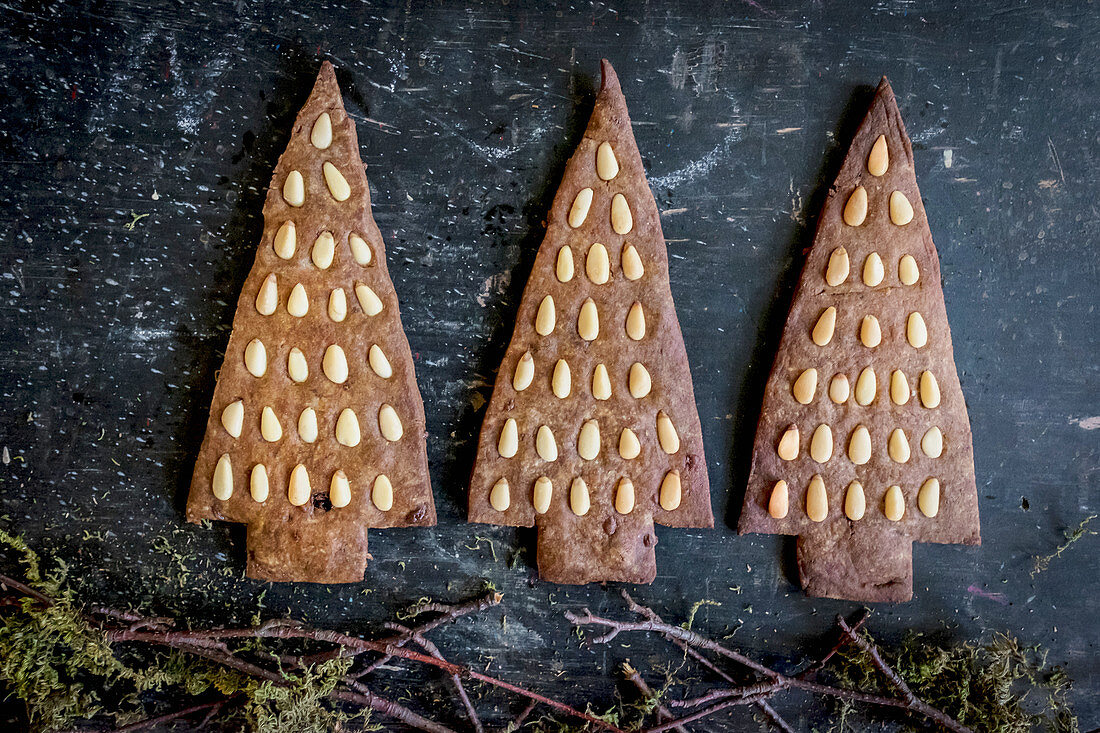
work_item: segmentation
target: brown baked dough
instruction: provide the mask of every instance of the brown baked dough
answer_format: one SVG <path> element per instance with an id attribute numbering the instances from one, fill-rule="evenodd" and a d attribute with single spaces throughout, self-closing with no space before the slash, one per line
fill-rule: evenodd
<path id="1" fill-rule="evenodd" d="M 803 588 L 811 595 L 866 601 L 903 601 L 912 598 L 912 542 L 980 544 L 971 429 L 956 369 L 941 283 L 939 263 L 915 177 L 912 148 L 888 81 L 883 78 L 825 203 L 766 388 L 739 531 L 798 535 L 798 564 Z M 835 328 L 824 347 L 815 342 L 814 327 L 829 308 L 836 308 Z M 864 369 L 874 370 L 876 387 L 868 405 L 857 402 L 856 387 Z M 790 460 L 779 457 L 781 440 L 790 426 L 798 427 L 797 456 Z M 814 434 L 820 425 L 830 426 L 832 453 L 824 462 L 827 439 L 820 437 L 815 458 L 811 453 Z M 796 397 L 814 381 L 808 375 L 796 391 L 795 383 L 809 369 L 817 370 L 816 388 L 806 405 Z M 809 488 L 815 475 L 821 478 L 828 507 L 822 507 Z M 856 430 L 866 427 L 871 449 L 864 463 Z M 781 516 L 783 489 L 779 487 L 773 512 L 769 504 L 780 480 L 787 484 L 788 510 Z M 851 486 L 854 480 L 861 487 L 866 510 L 857 520 L 859 490 Z M 911 314 L 919 313 L 927 335 L 922 346 L 919 324 Z M 866 192 L 866 214 L 861 213 L 859 186 Z M 870 395 L 870 378 L 865 376 L 861 399 Z M 942 436 L 942 452 L 937 455 L 935 427 Z M 935 393 L 924 372 L 934 375 L 939 397 Z M 902 194 L 911 207 L 911 220 L 904 204 L 893 192 Z M 879 326 L 864 324 L 865 316 L 875 316 Z M 841 377 L 848 383 L 847 399 L 842 398 Z M 827 329 L 824 323 L 816 338 L 824 342 Z M 897 497 L 903 500 L 903 513 L 897 517 Z M 835 375 L 840 375 L 832 397 L 829 391 Z M 882 146 L 888 151 L 888 164 L 883 168 Z M 914 341 L 908 337 L 912 318 Z"/>
<path id="2" fill-rule="evenodd" d="M 248 576 L 275 581 L 354 582 L 362 580 L 367 561 L 367 528 L 435 524 L 435 515 L 426 457 L 424 412 L 393 286 L 387 272 L 384 243 L 371 213 L 370 196 L 353 121 L 346 115 L 332 65 L 324 61 L 312 92 L 297 118 L 287 148 L 275 168 L 263 212 L 265 225 L 254 264 L 241 292 L 224 361 L 218 377 L 205 436 L 196 464 L 187 507 L 188 521 L 211 519 L 247 523 Z M 342 348 L 347 366 L 346 381 L 333 381 L 324 368 L 324 355 L 333 344 Z M 255 338 L 264 344 L 266 371 L 258 378 L 246 367 L 245 352 Z M 360 440 L 355 444 L 350 429 L 338 443 L 336 425 L 345 408 L 355 413 Z M 232 436 L 223 420 L 223 410 L 239 401 L 243 410 L 239 437 Z M 279 421 L 281 438 L 269 442 L 261 433 L 262 414 L 267 406 Z M 309 443 L 299 431 L 299 417 L 309 408 L 316 414 L 317 436 Z M 382 435 L 380 418 L 387 404 L 401 423 L 401 434 Z M 309 489 L 291 499 L 291 474 L 300 465 L 308 473 Z M 275 250 L 278 234 L 286 221 L 295 223 L 294 249 Z M 309 374 L 302 382 L 290 378 L 291 349 L 298 349 Z M 290 314 L 295 285 L 304 287 L 309 310 L 301 317 Z M 259 480 L 253 497 L 252 476 L 258 465 L 266 469 L 268 492 L 264 498 Z M 268 305 L 261 305 L 264 286 L 273 273 L 276 293 Z M 295 207 L 293 189 L 294 170 L 301 174 L 303 201 Z M 334 175 L 331 186 L 324 170 L 330 162 L 346 183 L 345 191 Z M 348 478 L 346 488 L 332 481 L 339 470 Z M 331 265 L 328 261 L 326 231 L 332 235 Z M 361 286 L 367 286 L 377 297 L 381 311 Z M 230 466 L 219 475 L 218 466 L 224 455 Z M 340 317 L 340 288 L 347 315 Z M 386 478 L 392 490 L 392 502 L 386 498 Z M 372 346 L 379 371 L 371 367 Z M 332 133 L 325 135 L 327 113 Z M 225 476 L 231 476 L 231 494 L 227 489 Z"/>
<path id="3" fill-rule="evenodd" d="M 654 522 L 677 527 L 713 527 L 706 463 L 688 362 L 670 290 L 666 248 L 656 204 L 648 186 L 617 76 L 608 61 L 602 61 L 603 80 L 585 136 L 568 163 L 549 216 L 548 227 L 520 304 L 516 328 L 501 366 L 482 429 L 469 495 L 470 521 L 539 528 L 537 558 L 540 577 L 554 582 L 577 584 L 598 581 L 652 582 L 656 574 Z M 599 451 L 586 460 L 581 453 L 585 423 L 598 425 Z M 563 398 L 554 393 L 553 378 L 559 360 L 569 366 L 569 395 Z M 553 298 L 554 327 L 540 335 L 535 327 L 545 298 Z M 615 509 L 621 480 L 630 480 L 635 498 L 628 512 Z M 557 456 L 538 452 L 538 432 L 543 425 L 552 433 Z M 598 364 L 605 368 L 611 395 L 604 400 L 595 378 Z M 524 386 L 523 366 L 517 390 L 517 367 L 528 353 L 532 363 L 530 383 Z M 539 478 L 548 479 L 553 489 L 547 501 L 534 493 Z M 585 320 L 595 306 L 599 335 L 589 332 Z M 624 458 L 619 443 L 630 456 L 633 441 L 622 430 L 629 429 L 637 439 L 637 457 Z M 641 373 L 634 363 L 643 364 L 651 384 L 643 397 Z M 664 429 L 666 452 L 657 436 L 659 415 Z M 593 194 L 585 216 L 580 216 L 587 189 Z M 590 506 L 584 515 L 577 514 L 585 495 Z M 559 256 L 573 265 L 558 273 Z M 630 388 L 632 367 L 636 371 L 635 397 Z M 625 486 L 619 507 L 627 510 Z"/>

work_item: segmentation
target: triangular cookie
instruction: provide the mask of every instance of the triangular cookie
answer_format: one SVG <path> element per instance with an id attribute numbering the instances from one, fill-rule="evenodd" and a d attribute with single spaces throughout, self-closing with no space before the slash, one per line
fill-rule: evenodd
<path id="1" fill-rule="evenodd" d="M 713 523 L 701 431 L 686 354 L 670 291 L 667 254 L 657 207 L 648 186 L 618 79 L 609 62 L 602 61 L 603 82 L 585 136 L 568 163 L 548 220 L 548 228 L 520 304 L 516 328 L 501 367 L 483 425 L 469 496 L 470 521 L 538 527 L 538 565 L 541 578 L 562 584 L 602 581 L 652 582 L 656 572 L 654 522 L 677 527 L 711 527 Z"/>
<path id="2" fill-rule="evenodd" d="M 217 519 L 248 524 L 248 575 L 278 581 L 353 582 L 362 580 L 367 560 L 367 528 L 435 524 L 435 514 L 426 459 L 424 410 L 385 257 L 383 241 L 371 213 L 370 197 L 353 122 L 345 112 L 332 65 L 325 61 L 310 96 L 297 117 L 290 140 L 274 171 L 263 212 L 265 225 L 255 261 L 240 295 L 228 347 L 217 381 L 204 441 L 195 467 L 187 509 L 188 520 Z"/>
<path id="3" fill-rule="evenodd" d="M 803 586 L 808 594 L 864 601 L 904 601 L 912 597 L 912 542 L 979 544 L 980 538 L 971 430 L 956 369 L 941 283 L 939 262 L 916 181 L 912 148 L 888 81 L 883 78 L 825 203 L 766 388 L 739 531 L 798 535 L 798 563 Z"/>

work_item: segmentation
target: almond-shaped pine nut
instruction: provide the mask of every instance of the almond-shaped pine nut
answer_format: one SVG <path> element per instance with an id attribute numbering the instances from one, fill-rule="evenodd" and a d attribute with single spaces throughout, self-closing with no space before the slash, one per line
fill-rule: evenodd
<path id="1" fill-rule="evenodd" d="M 853 480 L 847 488 L 845 498 L 845 503 L 844 507 L 847 518 L 854 521 L 858 521 L 865 516 L 866 506 L 866 499 L 864 490 L 861 484 L 857 481 Z"/>
<path id="2" fill-rule="evenodd" d="M 830 460 L 833 452 L 833 437 L 831 429 L 829 425 L 822 423 L 815 430 L 811 438 L 810 451 L 810 455 L 813 460 L 819 463 L 825 463 Z"/>
<path id="3" fill-rule="evenodd" d="M 266 374 L 267 366 L 267 358 L 266 349 L 263 343 L 258 339 L 252 339 L 246 346 L 244 354 L 244 359 L 246 367 L 250 374 L 257 378 L 262 377 Z"/>
<path id="4" fill-rule="evenodd" d="M 344 408 L 339 415 L 336 425 L 335 432 L 337 442 L 342 445 L 348 447 L 355 447 L 359 445 L 361 440 L 361 434 L 360 425 L 356 414 L 351 408 Z"/>
<path id="5" fill-rule="evenodd" d="M 299 348 L 295 347 L 289 351 L 287 365 L 289 377 L 296 383 L 303 383 L 308 377 L 309 371 L 308 364 L 303 352 Z"/>
<path id="6" fill-rule="evenodd" d="M 552 462 L 558 460 L 558 447 L 552 431 L 547 425 L 543 425 L 538 428 L 536 439 L 536 449 L 538 454 L 541 459 L 548 462 Z"/>
<path id="7" fill-rule="evenodd" d="M 862 277 L 864 284 L 870 287 L 875 287 L 882 283 L 885 275 L 885 270 L 883 262 L 880 256 L 877 252 L 871 252 L 865 259 L 862 273 Z"/>
<path id="8" fill-rule="evenodd" d="M 848 253 L 844 247 L 837 247 L 830 255 L 827 265 L 825 277 L 827 284 L 831 286 L 837 286 L 843 283 L 847 279 L 850 272 L 850 262 Z"/>
<path id="9" fill-rule="evenodd" d="M 868 157 L 867 164 L 868 172 L 877 177 L 881 177 L 887 172 L 889 164 L 889 152 L 885 135 L 880 135 L 873 145 Z"/>
<path id="10" fill-rule="evenodd" d="M 888 453 L 890 457 L 894 462 L 902 464 L 907 463 L 911 455 L 911 452 L 908 440 L 904 430 L 897 428 L 891 432 L 888 441 Z"/>
<path id="11" fill-rule="evenodd" d="M 586 273 L 591 282 L 597 285 L 601 285 L 607 283 L 610 278 L 610 266 L 609 255 L 606 246 L 598 242 L 594 242 L 589 248 L 586 258 L 585 265 Z"/>
<path id="12" fill-rule="evenodd" d="M 798 457 L 800 436 L 798 426 L 791 424 L 784 432 L 781 437 L 777 446 L 777 454 L 782 460 L 791 461 Z"/>
<path id="13" fill-rule="evenodd" d="M 639 341 L 644 338 L 646 331 L 646 323 L 644 311 L 640 303 L 635 301 L 629 310 L 626 321 L 626 332 L 629 338 L 635 341 Z"/>
<path id="14" fill-rule="evenodd" d="M 271 442 L 276 442 L 281 440 L 283 433 L 280 421 L 274 411 L 270 406 L 265 406 L 262 411 L 261 420 L 261 434 L 264 440 Z"/>
<path id="15" fill-rule="evenodd" d="M 373 254 L 371 248 L 361 235 L 355 233 L 350 233 L 348 239 L 349 246 L 354 260 L 359 266 L 365 266 L 369 265 L 373 258 Z"/>
<path id="16" fill-rule="evenodd" d="M 911 222 L 914 216 L 914 211 L 912 205 L 906 196 L 901 191 L 895 191 L 891 193 L 889 200 L 889 209 L 891 221 L 896 225 L 903 226 Z"/>
<path id="17" fill-rule="evenodd" d="M 221 422 L 225 430 L 235 439 L 240 437 L 242 433 L 244 416 L 244 407 L 243 400 L 238 399 L 224 408 L 221 414 Z"/>
<path id="18" fill-rule="evenodd" d="M 290 220 L 286 220 L 278 229 L 273 242 L 273 248 L 275 252 L 281 259 L 288 260 L 293 256 L 296 250 L 296 230 L 295 223 Z"/>
<path id="19" fill-rule="evenodd" d="M 775 519 L 782 519 L 787 516 L 789 509 L 789 488 L 787 482 L 783 480 L 779 480 L 774 484 L 769 497 L 768 508 L 768 512 L 771 517 Z"/>
<path id="20" fill-rule="evenodd" d="M 943 435 L 942 431 L 939 427 L 933 426 L 926 431 L 921 440 L 921 450 L 927 457 L 935 459 L 940 458 L 943 452 Z"/>
<path id="21" fill-rule="evenodd" d="M 918 312 L 914 311 L 909 316 L 907 320 L 907 339 L 910 345 L 915 348 L 922 348 L 927 344 L 928 338 L 927 327 L 922 315 Z"/>
<path id="22" fill-rule="evenodd" d="M 288 500 L 294 506 L 303 506 L 310 500 L 312 493 L 308 472 L 303 464 L 297 464 L 293 469 L 291 473 L 288 489 Z"/>
<path id="23" fill-rule="evenodd" d="M 349 375 L 348 364 L 343 348 L 334 344 L 327 347 L 323 357 L 322 366 L 323 371 L 327 378 L 334 383 L 339 384 L 343 384 L 347 380 Z"/>
<path id="24" fill-rule="evenodd" d="M 392 365 L 382 350 L 377 344 L 373 344 L 369 350 L 368 358 L 369 364 L 376 375 L 384 379 L 389 379 L 393 374 L 393 370 Z"/>
<path id="25" fill-rule="evenodd" d="M 911 286 L 918 282 L 920 275 L 919 268 L 914 257 L 906 253 L 899 261 L 898 271 L 899 279 L 904 285 Z"/>
<path id="26" fill-rule="evenodd" d="M 596 160 L 596 170 L 599 177 L 605 181 L 609 181 L 615 178 L 619 172 L 619 165 L 612 147 L 609 143 L 605 141 L 600 144 L 597 149 Z"/>
<path id="27" fill-rule="evenodd" d="M 553 486 L 551 480 L 545 476 L 541 476 L 535 480 L 533 488 L 533 506 L 537 514 L 545 514 L 548 510 L 552 499 L 553 491 Z"/>
<path id="28" fill-rule="evenodd" d="M 656 418 L 656 427 L 659 444 L 664 452 L 669 455 L 677 453 L 680 447 L 680 440 L 676 429 L 672 421 L 665 412 L 659 411 Z"/>
<path id="29" fill-rule="evenodd" d="M 803 371 L 795 381 L 792 387 L 792 393 L 795 398 L 800 404 L 807 405 L 813 401 L 816 391 L 818 375 L 816 368 L 810 368 Z"/>
<path id="30" fill-rule="evenodd" d="M 855 391 L 855 399 L 857 403 L 862 406 L 867 406 L 874 402 L 877 392 L 877 379 L 876 374 L 873 368 L 869 366 L 862 370 L 857 380 Z"/>
<path id="31" fill-rule="evenodd" d="M 630 428 L 624 428 L 621 432 L 618 446 L 619 454 L 623 459 L 630 460 L 637 458 L 641 451 L 641 447 L 640 442 L 636 434 Z"/>
<path id="32" fill-rule="evenodd" d="M 933 518 L 937 516 L 939 510 L 940 496 L 940 484 L 937 478 L 932 477 L 926 480 L 919 489 L 918 496 L 918 507 L 922 514 L 929 518 Z"/>
<path id="33" fill-rule="evenodd" d="M 355 293 L 359 304 L 364 313 L 369 316 L 375 316 L 383 310 L 383 303 L 371 288 L 365 284 L 358 282 L 355 285 Z"/>
<path id="34" fill-rule="evenodd" d="M 868 196 L 865 187 L 858 185 L 850 195 L 845 205 L 843 213 L 843 219 L 846 224 L 854 227 L 862 225 L 866 218 L 868 210 Z"/>
<path id="35" fill-rule="evenodd" d="M 337 470 L 334 473 L 330 482 L 329 497 L 330 502 L 334 508 L 342 508 L 350 504 L 351 498 L 351 491 L 350 482 L 346 474 L 343 470 Z"/>
<path id="36" fill-rule="evenodd" d="M 811 479 L 807 489 L 806 498 L 806 512 L 809 519 L 815 523 L 819 523 L 825 520 L 828 515 L 828 498 L 826 488 L 823 479 L 819 474 L 815 474 Z"/>
<path id="37" fill-rule="evenodd" d="M 932 372 L 928 371 L 924 371 L 921 375 L 919 385 L 920 396 L 922 405 L 926 408 L 931 409 L 940 406 L 941 396 L 937 380 Z"/>
<path id="38" fill-rule="evenodd" d="M 830 381 L 829 390 L 829 396 L 832 401 L 837 404 L 844 404 L 848 399 L 850 395 L 850 386 L 849 381 L 846 375 L 838 373 L 834 375 Z"/>
<path id="39" fill-rule="evenodd" d="M 680 473 L 676 470 L 670 470 L 665 475 L 660 486 L 659 499 L 660 506 L 667 511 L 673 511 L 679 508 L 682 500 L 682 487 Z"/>
<path id="40" fill-rule="evenodd" d="M 273 314 L 277 308 L 278 302 L 277 279 L 275 274 L 271 273 L 266 277 L 257 293 L 256 304 L 257 311 L 262 315 L 267 316 Z"/>
<path id="41" fill-rule="evenodd" d="M 569 245 L 563 245 L 558 252 L 556 260 L 555 271 L 558 281 L 563 283 L 571 281 L 574 276 L 574 262 L 572 250 Z"/>
<path id="42" fill-rule="evenodd" d="M 311 131 L 310 139 L 313 146 L 318 149 L 323 150 L 327 149 L 332 143 L 332 127 L 331 118 L 328 112 L 322 112 L 315 121 Z"/>
<path id="43" fill-rule="evenodd" d="M 907 403 L 911 395 L 911 390 L 907 379 L 904 373 L 899 370 L 895 370 L 891 373 L 890 390 L 890 396 L 893 403 L 900 406 Z"/>
<path id="44" fill-rule="evenodd" d="M 225 501 L 232 497 L 233 489 L 233 478 L 231 462 L 229 454 L 222 454 L 216 465 L 212 481 L 212 492 L 217 499 Z"/>
<path id="45" fill-rule="evenodd" d="M 881 344 L 882 337 L 881 328 L 877 317 L 870 315 L 866 315 L 862 320 L 860 332 L 860 338 L 861 342 L 865 347 L 874 348 Z"/>
<path id="46" fill-rule="evenodd" d="M 583 303 L 578 316 L 577 325 L 577 331 L 581 338 L 587 341 L 593 341 L 599 336 L 599 317 L 596 305 L 591 298 L 587 298 Z"/>
<path id="47" fill-rule="evenodd" d="M 905 505 L 904 496 L 899 485 L 891 485 L 887 491 L 884 498 L 884 513 L 887 519 L 896 522 L 903 518 L 905 510 Z"/>
<path id="48" fill-rule="evenodd" d="M 872 445 L 870 435 L 868 430 L 863 424 L 856 427 L 851 435 L 848 450 L 848 455 L 851 462 L 857 465 L 865 465 L 870 460 L 872 452 Z"/>
<path id="49" fill-rule="evenodd" d="M 591 419 L 584 422 L 580 430 L 577 442 L 577 447 L 578 453 L 582 459 L 589 460 L 593 460 L 598 456 L 601 446 L 601 441 L 598 421 Z"/>
<path id="50" fill-rule="evenodd" d="M 403 426 L 401 421 L 394 408 L 388 404 L 383 404 L 379 411 L 378 420 L 380 432 L 385 439 L 391 442 L 396 442 L 402 438 L 403 434 Z"/>
<path id="51" fill-rule="evenodd" d="M 553 332 L 556 324 L 556 312 L 554 300 L 552 296 L 546 295 L 542 300 L 537 311 L 535 323 L 535 330 L 540 335 L 546 336 Z"/>
<path id="52" fill-rule="evenodd" d="M 328 314 L 331 321 L 338 322 L 343 322 L 347 314 L 347 303 L 346 294 L 343 288 L 335 288 L 330 293 L 328 304 Z"/>
<path id="53" fill-rule="evenodd" d="M 514 373 L 513 380 L 513 387 L 518 393 L 524 390 L 532 383 L 535 371 L 533 357 L 530 351 L 526 351 L 517 362 Z"/>
<path id="54" fill-rule="evenodd" d="M 588 215 L 593 199 L 593 190 L 587 187 L 582 189 L 577 193 L 568 215 L 568 223 L 570 227 L 575 229 L 583 225 Z"/>
<path id="55" fill-rule="evenodd" d="M 306 407 L 300 414 L 297 424 L 297 428 L 300 439 L 304 442 L 310 444 L 314 443 L 317 439 L 319 434 L 317 416 L 315 410 L 310 407 Z"/>
<path id="56" fill-rule="evenodd" d="M 329 268 L 333 263 L 335 252 L 335 240 L 333 234 L 328 231 L 323 231 L 317 237 L 311 250 L 311 259 L 314 265 L 320 269 L 325 270 Z"/>
<path id="57" fill-rule="evenodd" d="M 282 188 L 282 195 L 286 203 L 293 207 L 300 207 L 304 204 L 305 196 L 305 188 L 303 176 L 299 171 L 293 170 L 287 175 Z"/>
<path id="58" fill-rule="evenodd" d="M 329 192 L 336 201 L 341 202 L 345 201 L 350 197 L 351 191 L 350 187 L 346 179 L 340 171 L 330 162 L 326 161 L 323 166 L 323 173 Z"/>
<path id="59" fill-rule="evenodd" d="M 287 307 L 287 311 L 293 316 L 300 318 L 305 316 L 308 312 L 309 307 L 308 298 L 305 288 L 301 283 L 297 283 L 293 288 L 288 298 Z"/>
<path id="60" fill-rule="evenodd" d="M 587 514 L 591 506 L 589 490 L 585 481 L 580 476 L 573 479 L 570 488 L 570 507 L 574 514 L 578 516 L 583 516 Z"/>
<path id="61" fill-rule="evenodd" d="M 269 495 L 270 485 L 268 473 L 265 464 L 256 464 L 253 468 L 250 475 L 250 494 L 253 500 L 259 503 L 265 502 Z"/>
<path id="62" fill-rule="evenodd" d="M 556 363 L 552 376 L 552 380 L 551 384 L 554 395 L 560 399 L 565 399 L 571 394 L 571 371 L 567 362 L 563 359 L 559 359 Z"/>
<path id="63" fill-rule="evenodd" d="M 837 315 L 837 309 L 833 305 L 824 310 L 817 320 L 812 332 L 812 339 L 816 345 L 823 347 L 829 344 L 832 338 L 834 333 Z"/>
<path id="64" fill-rule="evenodd" d="M 387 475 L 383 474 L 379 474 L 376 478 L 372 486 L 371 499 L 376 508 L 384 512 L 388 511 L 393 508 L 394 498 L 394 492 L 392 484 Z"/>
<path id="65" fill-rule="evenodd" d="M 617 484 L 615 494 L 615 509 L 619 514 L 626 515 L 631 513 L 635 505 L 635 489 L 631 480 L 626 477 L 622 477 Z"/>
<path id="66" fill-rule="evenodd" d="M 612 393 L 611 385 L 607 368 L 602 362 L 594 367 L 592 382 L 592 394 L 595 399 L 603 401 L 609 399 Z"/>
<path id="67" fill-rule="evenodd" d="M 644 274 L 644 266 L 637 250 L 632 244 L 624 244 L 621 255 L 621 260 L 620 264 L 624 276 L 628 280 L 635 281 L 641 278 Z"/>
<path id="68" fill-rule="evenodd" d="M 626 198 L 622 193 L 616 193 L 612 200 L 610 214 L 610 218 L 613 230 L 618 234 L 625 235 L 629 233 L 633 227 L 633 220 L 631 210 Z"/>
<path id="69" fill-rule="evenodd" d="M 515 418 L 508 418 L 505 422 L 499 434 L 497 450 L 499 455 L 504 458 L 512 458 L 518 453 L 518 426 Z"/>
<path id="70" fill-rule="evenodd" d="M 635 362 L 630 369 L 628 379 L 628 385 L 631 395 L 636 399 L 640 399 L 645 397 L 650 393 L 652 385 L 650 374 L 644 365 L 639 362 Z"/>

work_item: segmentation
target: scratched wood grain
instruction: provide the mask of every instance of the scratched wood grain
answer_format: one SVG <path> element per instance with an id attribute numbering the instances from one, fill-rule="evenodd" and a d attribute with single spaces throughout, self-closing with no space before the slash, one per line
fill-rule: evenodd
<path id="1" fill-rule="evenodd" d="M 66 557 L 87 597 L 183 613 L 208 622 L 246 621 L 256 607 L 355 630 L 368 628 L 424 595 L 457 600 L 490 581 L 505 593 L 505 608 L 437 635 L 446 654 L 584 705 L 614 703 L 612 677 L 625 657 L 642 667 L 665 658 L 661 644 L 639 638 L 594 651 L 579 644 L 560 612 L 583 606 L 622 614 L 616 587 L 559 588 L 536 581 L 530 531 L 464 525 L 465 489 L 481 414 L 565 159 L 584 129 L 601 55 L 618 68 L 669 243 L 672 285 L 695 378 L 718 525 L 713 531 L 659 530 L 657 582 L 636 593 L 671 618 L 707 597 L 695 626 L 781 663 L 798 663 L 848 603 L 806 598 L 796 587 L 792 539 L 736 536 L 735 527 L 761 393 L 814 218 L 870 91 L 882 73 L 890 76 L 914 143 L 919 180 L 940 254 L 958 365 L 973 424 L 984 542 L 981 548 L 916 546 L 914 602 L 879 609 L 871 626 L 889 640 L 915 629 L 958 641 L 1003 631 L 1046 646 L 1077 681 L 1072 697 L 1085 730 L 1100 724 L 1098 537 L 1088 537 L 1033 579 L 1031 564 L 1100 504 L 1100 343 L 1097 308 L 1100 159 L 1100 18 L 1093 3 L 1035 2 L 709 3 L 365 3 L 301 0 L 294 3 L 0 2 L 6 28 L 0 36 L 0 385 L 0 440 L 12 462 L 0 465 L 0 526 L 25 533 L 33 546 Z M 242 530 L 185 526 L 181 509 L 237 293 L 252 260 L 267 180 L 322 58 L 332 59 L 354 118 L 427 408 L 431 465 L 440 527 L 371 533 L 374 561 L 363 584 L 330 588 L 263 584 L 244 579 Z M 801 730 L 826 721 L 826 713 L 796 695 L 775 705 Z M 749 713 L 738 712 L 709 724 L 712 731 L 752 728 Z M 490 691 L 476 690 L 500 720 L 518 705 Z M 442 705 L 435 712 L 460 726 L 460 711 Z"/>

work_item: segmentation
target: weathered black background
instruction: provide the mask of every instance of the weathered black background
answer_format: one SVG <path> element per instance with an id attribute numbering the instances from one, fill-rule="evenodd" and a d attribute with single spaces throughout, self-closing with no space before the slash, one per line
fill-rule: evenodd
<path id="1" fill-rule="evenodd" d="M 1046 646 L 1077 681 L 1074 700 L 1085 730 L 1100 724 L 1098 537 L 1088 536 L 1037 578 L 1029 577 L 1033 556 L 1052 552 L 1068 529 L 1099 508 L 1100 469 L 1097 292 L 1100 15 L 1095 3 L 903 2 L 589 4 L 551 8 L 522 3 L 376 5 L 300 0 L 286 3 L 0 3 L 0 391 L 0 438 L 13 460 L 0 468 L 0 526 L 25 533 L 32 545 L 70 560 L 88 597 L 192 614 L 199 621 L 247 620 L 262 593 L 267 610 L 353 630 L 366 628 L 419 598 L 460 599 L 490 580 L 506 594 L 505 608 L 438 635 L 452 657 L 550 692 L 578 705 L 613 702 L 613 676 L 624 657 L 643 667 L 665 658 L 661 644 L 637 638 L 595 652 L 581 647 L 560 612 L 585 605 L 624 614 L 617 587 L 556 587 L 535 580 L 531 532 L 464 524 L 465 489 L 479 422 L 562 167 L 588 117 L 601 55 L 617 65 L 669 242 L 672 280 L 702 417 L 718 526 L 712 531 L 659 530 L 658 580 L 634 592 L 669 617 L 682 617 L 699 598 L 721 603 L 701 609 L 695 626 L 773 660 L 803 661 L 847 603 L 806 598 L 796 587 L 792 539 L 734 533 L 758 404 L 804 249 L 842 151 L 881 73 L 890 76 L 914 143 L 918 176 L 939 248 L 959 370 L 973 422 L 984 546 L 916 546 L 914 602 L 878 608 L 871 627 L 890 640 L 916 629 L 960 641 L 1002 631 Z M 254 256 L 264 189 L 321 59 L 335 62 L 349 112 L 358 120 L 361 148 L 428 411 L 429 448 L 440 527 L 372 532 L 373 563 L 363 584 L 343 587 L 272 586 L 244 579 L 241 528 L 185 526 L 181 509 L 238 291 Z M 804 729 L 826 719 L 805 697 L 776 704 Z M 753 727 L 746 712 L 710 729 Z M 449 701 L 436 710 L 461 725 Z M 483 705 L 510 707 L 494 692 Z"/>

